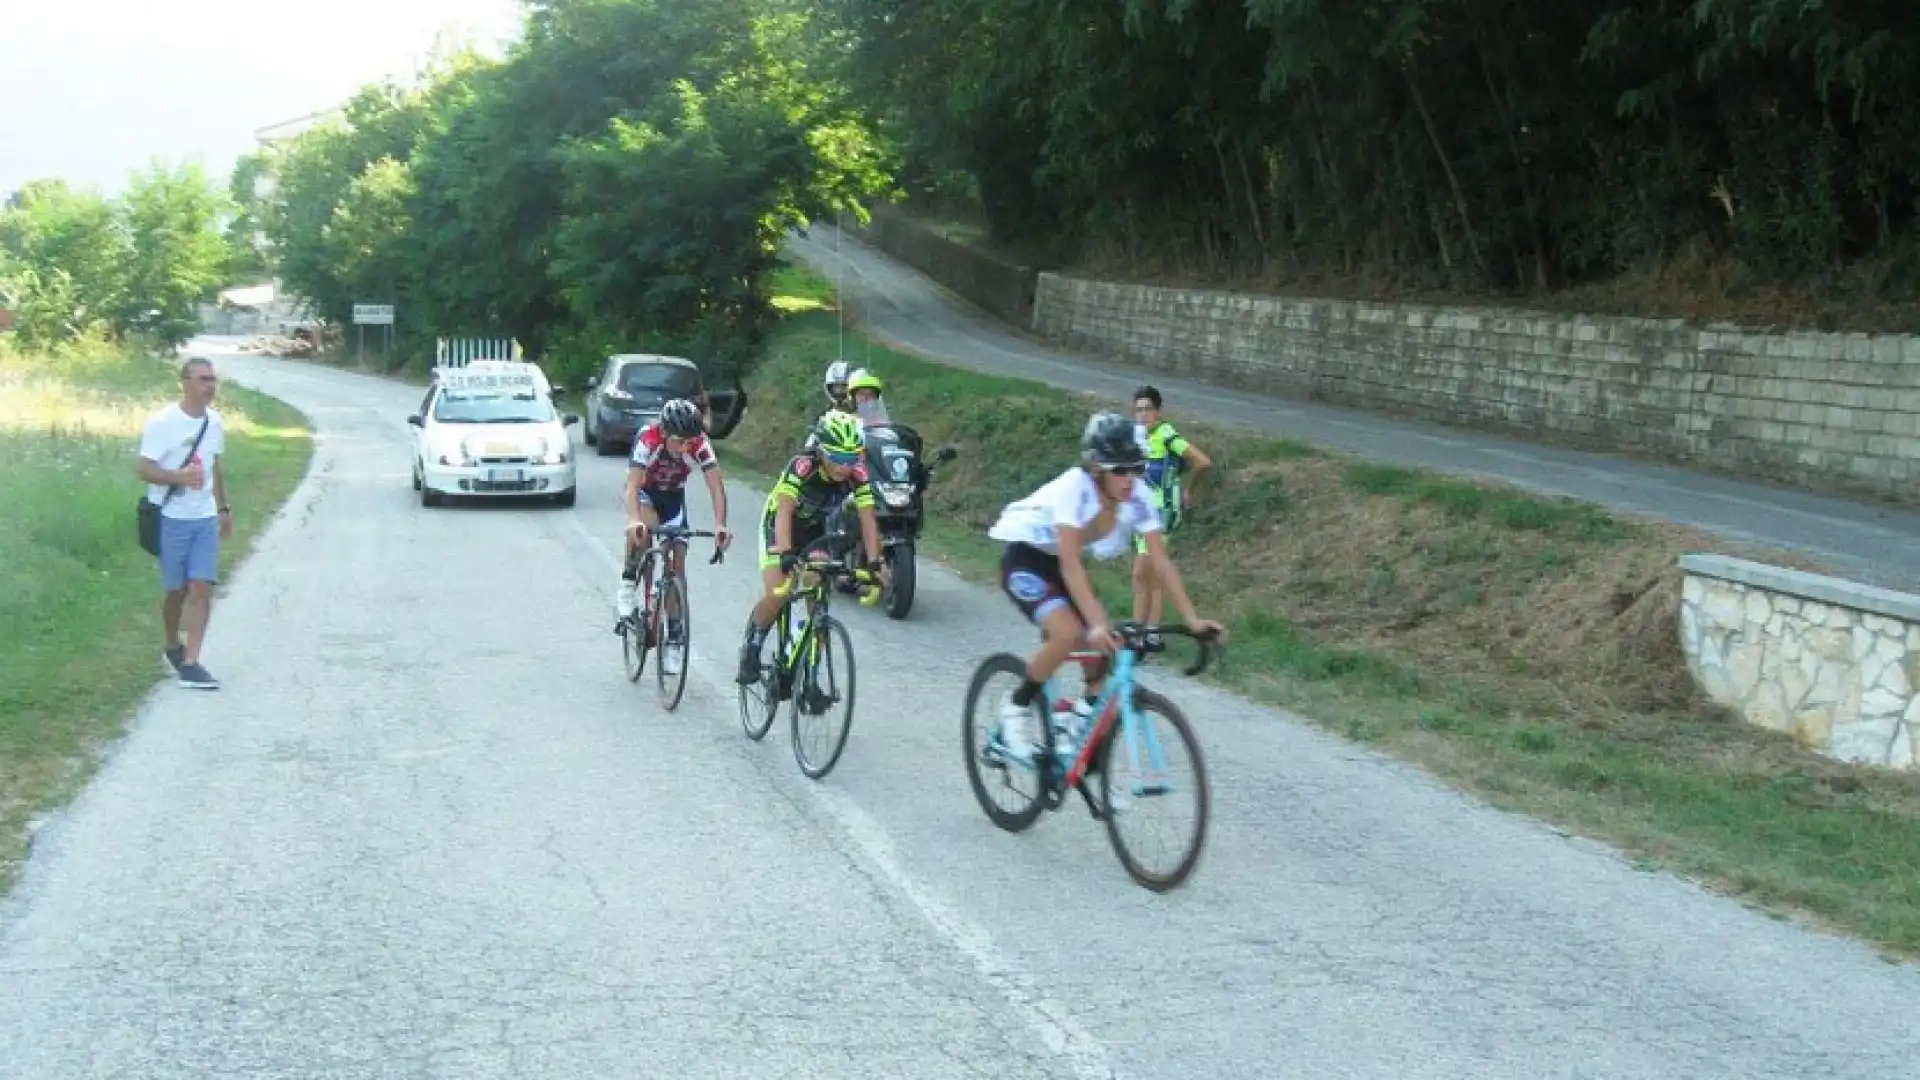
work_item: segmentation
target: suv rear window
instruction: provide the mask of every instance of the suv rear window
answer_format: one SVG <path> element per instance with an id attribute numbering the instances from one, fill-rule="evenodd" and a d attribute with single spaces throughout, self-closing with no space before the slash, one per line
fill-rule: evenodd
<path id="1" fill-rule="evenodd" d="M 619 379 L 620 388 L 635 396 L 697 397 L 701 388 L 697 370 L 676 365 L 636 362 L 623 365 Z"/>

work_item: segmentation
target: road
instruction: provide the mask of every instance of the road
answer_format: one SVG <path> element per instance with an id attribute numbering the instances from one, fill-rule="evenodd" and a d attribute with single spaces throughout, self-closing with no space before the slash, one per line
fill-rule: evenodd
<path id="1" fill-rule="evenodd" d="M 214 355 L 226 375 L 297 403 L 320 428 L 314 471 L 217 606 L 206 662 L 226 683 L 216 695 L 160 687 L 86 793 L 41 830 L 21 884 L 0 914 L 0 1071 L 20 1078 L 716 1078 L 803 1077 L 1476 1080 L 1911 1077 L 1920 1042 L 1900 1003 L 1920 1000 L 1920 969 L 1886 964 L 1861 945 L 1773 920 L 1520 818 L 1493 811 L 1300 721 L 1155 671 L 1204 734 L 1217 814 L 1206 858 L 1185 890 L 1157 896 L 1128 883 L 1097 824 L 1072 808 L 1016 838 L 990 827 L 974 805 L 958 754 L 958 707 L 975 658 L 1029 637 L 999 596 L 929 567 L 915 616 L 902 624 L 848 604 L 860 664 L 859 717 L 840 769 L 818 784 L 798 775 L 784 726 L 757 745 L 740 734 L 730 676 L 737 631 L 756 584 L 749 557 L 693 569 L 695 669 L 679 713 L 659 714 L 650 683 L 627 684 L 609 627 L 621 462 L 587 455 L 576 509 L 420 509 L 408 487 L 407 426 L 417 389 L 289 362 Z M 756 495 L 735 482 L 736 523 L 750 519 Z"/>
<path id="2" fill-rule="evenodd" d="M 1697 526 L 1727 540 L 1726 554 L 1751 556 L 1764 547 L 1795 549 L 1824 562 L 1840 575 L 1886 588 L 1920 592 L 1920 512 L 1699 472 L 1648 460 L 1600 454 L 1346 408 L 1240 391 L 1119 363 L 1044 343 L 988 315 L 904 264 L 824 223 L 788 240 L 791 253 L 839 285 L 848 317 L 887 345 L 909 353 L 982 371 L 1029 378 L 1062 388 L 1112 396 L 1121 405 L 1143 380 L 1162 388 L 1172 418 L 1203 414 L 1209 422 L 1287 437 L 1366 457 L 1514 484 L 1525 489 L 1592 501 L 1631 514 Z"/>

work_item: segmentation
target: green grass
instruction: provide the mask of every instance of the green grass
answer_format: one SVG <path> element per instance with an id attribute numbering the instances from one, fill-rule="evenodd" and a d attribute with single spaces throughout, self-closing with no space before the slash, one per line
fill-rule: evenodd
<path id="1" fill-rule="evenodd" d="M 1677 647 L 1678 554 L 1712 542 L 1684 529 L 1621 519 L 1593 505 L 1340 456 L 1296 443 L 1248 436 L 1187 419 L 1204 407 L 1169 401 L 1169 416 L 1217 461 L 1173 547 L 1198 606 L 1229 624 L 1233 645 L 1207 679 L 1261 701 L 1295 709 L 1330 731 L 1416 764 L 1490 802 L 1611 843 L 1651 866 L 1686 875 L 1754 906 L 1852 933 L 1904 958 L 1920 955 L 1920 778 L 1836 764 L 1700 703 Z M 942 470 L 930 494 L 927 551 L 967 578 L 989 586 L 998 551 L 983 532 L 999 508 L 1074 461 L 1077 436 L 1091 408 L 1125 408 L 1024 380 L 983 376 L 892 352 L 849 330 L 844 355 L 883 376 L 892 415 L 919 428 L 931 447 L 952 442 L 963 456 Z M 786 273 L 797 300 L 749 385 L 753 408 L 725 446 L 729 460 L 765 472 L 788 455 L 822 404 L 817 377 L 842 348 L 828 284 L 800 270 Z M 1130 614 L 1129 568 L 1123 563 L 1093 573 L 1105 603 Z"/>
<path id="2" fill-rule="evenodd" d="M 137 702 L 161 677 L 157 565 L 135 542 L 133 509 L 142 487 L 131 469 L 140 429 L 149 413 L 177 397 L 179 384 L 171 363 L 98 352 L 59 359 L 0 357 L 0 459 L 0 502 L 9 508 L 0 525 L 0 693 L 0 891 L 10 886 L 25 851 L 27 825 L 34 816 L 65 802 L 90 777 L 97 755 L 123 733 Z M 310 427 L 302 414 L 283 403 L 227 382 L 216 404 L 228 425 L 229 496 L 236 509 L 233 537 L 222 546 L 222 578 L 244 557 L 255 537 L 304 476 L 311 453 Z"/>

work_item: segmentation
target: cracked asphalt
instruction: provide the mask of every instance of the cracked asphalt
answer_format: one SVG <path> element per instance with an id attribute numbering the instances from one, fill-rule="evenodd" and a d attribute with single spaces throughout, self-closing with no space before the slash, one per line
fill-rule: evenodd
<path id="1" fill-rule="evenodd" d="M 1798 550 L 1823 561 L 1842 576 L 1886 588 L 1920 592 L 1920 510 L 1698 471 L 1646 458 L 1603 454 L 1344 407 L 1230 389 L 1046 343 L 997 320 L 900 262 L 825 223 L 788 239 L 792 254 L 838 284 L 847 316 L 885 344 L 909 353 L 976 370 L 1031 379 L 1070 390 L 1110 395 L 1121 405 L 1143 380 L 1162 388 L 1172 418 L 1204 413 L 1209 422 L 1300 440 L 1343 452 L 1592 501 L 1626 513 L 1692 525 L 1722 537 L 1724 554 L 1759 558 L 1764 547 Z M 849 355 L 857 355 L 861 343 L 849 339 Z"/>
<path id="2" fill-rule="evenodd" d="M 42 827 L 19 888 L 0 910 L 0 1075 L 21 1080 L 223 1078 L 905 1077 L 1478 1080 L 1912 1077 L 1920 1029 L 1898 1018 L 1920 995 L 1920 974 L 1850 942 L 1762 916 L 1527 820 L 1482 808 L 1402 767 L 1273 712 L 1153 670 L 1201 731 L 1216 794 L 1209 850 L 1186 889 L 1154 896 L 1125 879 L 1099 826 L 1073 804 L 1016 838 L 989 826 L 973 802 L 958 753 L 959 704 L 976 658 L 1029 638 L 1003 599 L 931 566 L 909 622 L 844 604 L 859 660 L 859 713 L 845 759 L 823 783 L 797 773 L 784 721 L 759 745 L 741 735 L 728 668 L 756 579 L 746 549 L 716 568 L 693 552 L 694 672 L 679 712 L 660 714 L 649 679 L 627 684 L 610 625 L 621 462 L 587 455 L 576 509 L 419 508 L 407 481 L 412 387 L 293 363 L 213 354 L 224 374 L 295 402 L 321 431 L 312 475 L 218 603 L 206 658 L 226 684 L 216 695 L 158 686 L 131 733 L 72 808 Z M 735 483 L 736 524 L 751 520 L 756 494 Z"/>

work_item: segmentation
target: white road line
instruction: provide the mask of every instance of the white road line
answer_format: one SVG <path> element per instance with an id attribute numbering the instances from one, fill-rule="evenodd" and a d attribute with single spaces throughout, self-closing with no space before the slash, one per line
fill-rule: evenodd
<path id="1" fill-rule="evenodd" d="M 1119 1076 L 1110 1063 L 1105 1049 L 1061 1004 L 1045 996 L 1037 983 L 1006 958 L 987 929 L 956 911 L 913 877 L 896 856 L 896 848 L 884 828 L 846 794 L 821 784 L 809 783 L 803 788 L 831 816 L 886 883 L 913 905 L 932 929 L 972 964 L 989 985 L 993 986 L 1054 1054 L 1065 1059 L 1073 1074 L 1083 1080 L 1118 1080 Z M 622 565 L 609 544 L 589 531 L 576 515 L 567 520 L 586 546 L 609 568 L 609 582 L 618 577 Z M 722 698 L 734 688 L 731 677 L 723 680 L 711 674 L 716 664 L 690 648 L 690 672 Z M 732 657 L 722 667 L 731 672 Z"/>

